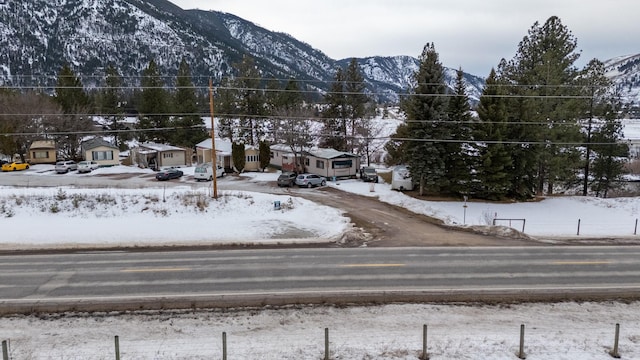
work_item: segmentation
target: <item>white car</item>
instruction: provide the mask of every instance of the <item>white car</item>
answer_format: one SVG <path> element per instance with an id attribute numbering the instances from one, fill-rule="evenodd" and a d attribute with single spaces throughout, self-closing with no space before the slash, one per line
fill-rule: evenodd
<path id="1" fill-rule="evenodd" d="M 77 169 L 78 173 L 83 173 L 90 172 L 99 168 L 99 164 L 97 162 L 93 161 L 80 161 L 77 165 Z"/>
<path id="2" fill-rule="evenodd" d="M 205 181 L 211 181 L 213 178 L 213 172 L 212 163 L 203 164 L 196 167 L 194 171 L 194 178 L 198 181 L 204 180 Z M 219 165 L 217 165 L 216 177 L 219 178 L 224 176 L 225 174 L 224 168 Z"/>

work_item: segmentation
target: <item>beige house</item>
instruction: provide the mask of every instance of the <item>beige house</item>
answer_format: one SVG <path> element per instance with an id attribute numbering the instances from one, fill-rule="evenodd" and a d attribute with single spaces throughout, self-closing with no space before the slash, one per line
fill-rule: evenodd
<path id="1" fill-rule="evenodd" d="M 226 139 L 215 138 L 216 159 L 216 163 L 224 168 L 226 172 L 231 172 L 236 171 L 232 157 L 232 142 Z M 245 145 L 245 164 L 244 171 L 256 171 L 261 170 L 260 165 L 259 150 L 257 146 Z M 212 161 L 211 155 L 213 147 L 211 137 L 201 142 L 196 145 L 196 157 L 198 163 L 208 163 Z"/>
<path id="2" fill-rule="evenodd" d="M 360 166 L 360 157 L 352 153 L 339 151 L 329 148 L 314 148 L 310 149 L 305 149 L 297 158 L 299 164 L 298 171 L 320 175 L 328 179 L 337 178 L 355 178 Z M 282 144 L 275 144 L 270 146 L 270 165 L 285 171 L 296 171 L 295 165 L 296 159 L 295 155 L 289 146 Z"/>
<path id="3" fill-rule="evenodd" d="M 138 147 L 131 149 L 131 156 L 132 164 L 136 164 L 143 167 L 146 167 L 157 170 L 166 168 L 177 167 L 182 167 L 191 165 L 191 161 L 187 161 L 188 158 L 186 149 L 165 144 L 161 144 L 148 142 L 140 144 Z"/>
<path id="4" fill-rule="evenodd" d="M 290 146 L 283 144 L 274 144 L 270 146 L 270 166 L 285 171 L 295 171 L 296 169 L 295 163 L 296 157 Z M 300 166 L 301 159 L 300 154 L 297 159 Z"/>
<path id="5" fill-rule="evenodd" d="M 315 148 L 304 152 L 303 155 L 304 168 L 306 172 L 322 176 L 328 179 L 345 178 L 355 178 L 360 166 L 360 159 L 358 155 L 351 153 L 338 151 L 330 148 Z"/>
<path id="6" fill-rule="evenodd" d="M 57 159 L 57 147 L 55 141 L 51 140 L 42 140 L 38 141 L 34 141 L 29 148 L 29 162 L 32 164 L 54 164 Z"/>
<path id="7" fill-rule="evenodd" d="M 84 160 L 93 161 L 97 162 L 101 167 L 105 167 L 119 165 L 119 156 L 120 156 L 118 147 L 103 139 L 98 137 L 82 142 L 81 146 L 82 156 Z"/>

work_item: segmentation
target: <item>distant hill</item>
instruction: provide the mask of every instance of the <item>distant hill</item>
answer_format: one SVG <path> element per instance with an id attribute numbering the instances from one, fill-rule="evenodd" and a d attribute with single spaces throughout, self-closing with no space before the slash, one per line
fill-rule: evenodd
<path id="1" fill-rule="evenodd" d="M 263 78 L 296 79 L 308 90 L 321 92 L 327 90 L 337 67 L 345 67 L 351 59 L 332 59 L 319 50 L 286 34 L 270 31 L 234 15 L 217 11 L 185 10 L 166 0 L 42 0 L 14 1 L 0 0 L 0 64 L 0 85 L 51 87 L 63 63 L 70 63 L 74 71 L 82 77 L 83 84 L 89 87 L 100 85 L 107 65 L 114 64 L 129 85 L 138 85 L 142 71 L 152 59 L 157 63 L 162 74 L 167 76 L 168 87 L 172 85 L 180 60 L 184 57 L 188 60 L 195 85 L 205 88 L 210 77 L 216 82 L 233 71 L 233 65 L 242 59 L 243 53 L 252 56 Z M 419 63 L 418 59 L 410 56 L 357 58 L 369 90 L 380 103 L 397 103 L 399 93 L 406 90 Z M 607 62 L 610 77 L 623 86 L 625 98 L 640 104 L 639 68 L 640 55 L 613 58 Z M 473 101 L 478 99 L 484 85 L 484 78 L 465 73 L 468 94 Z M 445 77 L 450 87 L 455 81 L 455 69 L 446 68 Z"/>

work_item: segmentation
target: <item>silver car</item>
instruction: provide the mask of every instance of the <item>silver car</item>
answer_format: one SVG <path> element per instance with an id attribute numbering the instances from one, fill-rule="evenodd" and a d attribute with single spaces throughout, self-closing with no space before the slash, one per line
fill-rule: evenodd
<path id="1" fill-rule="evenodd" d="M 87 173 L 99 168 L 99 164 L 97 162 L 93 161 L 80 161 L 77 165 L 77 166 L 78 173 L 83 173 L 87 172 Z"/>
<path id="2" fill-rule="evenodd" d="M 327 184 L 325 178 L 318 175 L 312 174 L 301 174 L 296 177 L 295 184 L 300 187 L 307 187 L 309 188 L 317 186 L 323 186 Z"/>
<path id="3" fill-rule="evenodd" d="M 58 161 L 55 166 L 55 170 L 58 174 L 67 173 L 70 171 L 74 171 L 78 169 L 77 163 L 74 161 Z"/>

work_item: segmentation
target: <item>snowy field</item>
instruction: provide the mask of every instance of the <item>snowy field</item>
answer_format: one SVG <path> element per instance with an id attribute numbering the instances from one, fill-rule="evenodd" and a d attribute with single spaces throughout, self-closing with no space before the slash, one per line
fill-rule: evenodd
<path id="1" fill-rule="evenodd" d="M 526 325 L 524 349 L 528 360 L 610 359 L 616 322 L 621 325 L 619 351 L 623 359 L 640 359 L 640 303 L 568 303 L 551 304 L 476 305 L 444 304 L 393 304 L 384 306 L 335 308 L 328 306 L 207 311 L 44 315 L 0 318 L 0 340 L 7 340 L 9 359 L 115 359 L 114 337 L 118 335 L 121 359 L 222 359 L 222 332 L 226 333 L 228 359 L 324 359 L 324 329 L 329 328 L 330 359 L 420 359 L 423 324 L 428 325 L 428 352 L 431 359 L 518 359 L 520 324 Z M 222 190 L 220 200 L 210 200 L 208 192 L 186 185 L 163 189 L 150 180 L 150 186 L 140 189 L 79 189 L 71 187 L 35 188 L 0 187 L 0 248 L 97 246 L 170 243 L 178 236 L 185 243 L 295 241 L 302 239 L 287 237 L 287 227 L 303 232 L 303 241 L 332 241 L 349 227 L 348 219 L 337 210 L 294 197 L 239 191 Z M 577 197 L 557 197 L 533 203 L 515 204 L 468 203 L 465 211 L 462 202 L 423 202 L 390 190 L 389 184 L 365 184 L 353 179 L 327 184 L 338 189 L 369 196 L 462 226 L 485 225 L 488 217 L 527 218 L 525 232 L 535 237 L 623 237 L 635 242 L 634 223 L 639 216 L 640 198 L 601 199 Z M 246 174 L 247 181 L 275 181 L 277 174 Z M 98 169 L 92 176 L 119 171 L 139 171 L 133 168 Z M 581 235 L 576 235 L 578 218 L 582 222 Z M 281 210 L 273 210 L 275 200 L 282 202 Z"/>

